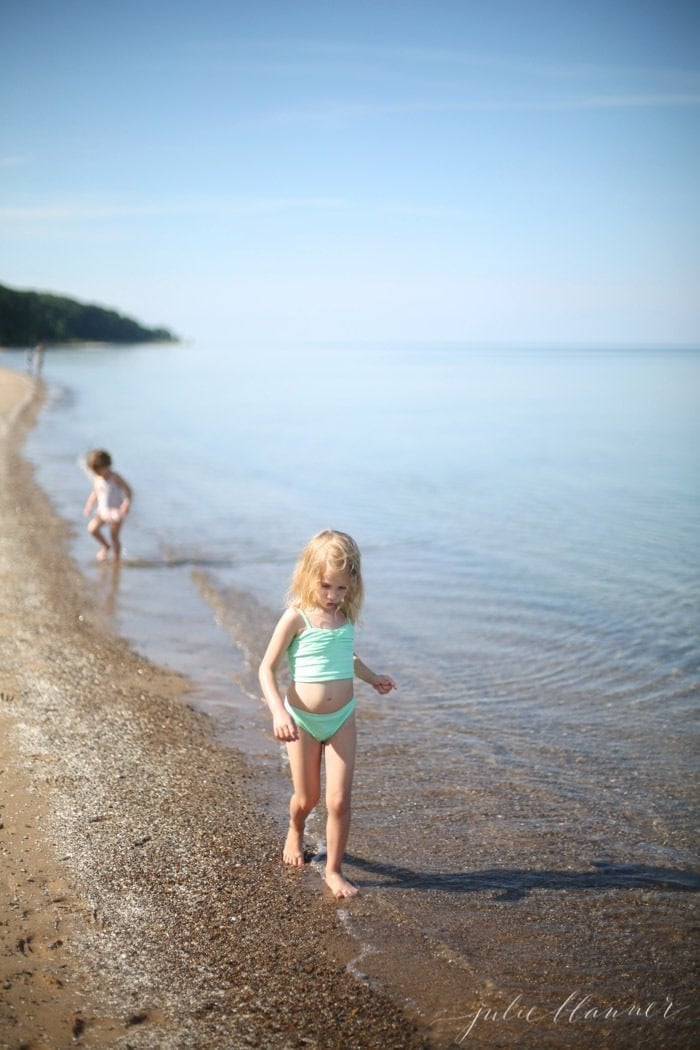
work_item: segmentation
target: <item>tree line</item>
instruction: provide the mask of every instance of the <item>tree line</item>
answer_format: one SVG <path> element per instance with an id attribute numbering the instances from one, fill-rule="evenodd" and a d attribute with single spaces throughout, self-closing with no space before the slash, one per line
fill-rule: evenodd
<path id="1" fill-rule="evenodd" d="M 172 342 L 177 338 L 166 328 L 148 328 L 112 310 L 47 293 L 15 290 L 0 284 L 0 346 L 30 346 L 40 343 L 100 342 L 109 343 Z"/>

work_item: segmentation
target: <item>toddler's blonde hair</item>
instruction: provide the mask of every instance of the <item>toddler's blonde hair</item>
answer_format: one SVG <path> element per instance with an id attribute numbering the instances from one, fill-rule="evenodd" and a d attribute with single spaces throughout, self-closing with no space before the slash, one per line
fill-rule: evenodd
<path id="1" fill-rule="evenodd" d="M 287 597 L 287 604 L 298 609 L 312 608 L 317 602 L 317 587 L 327 569 L 348 574 L 350 583 L 341 609 L 353 624 L 358 620 L 364 596 L 364 591 L 361 573 L 361 556 L 357 544 L 348 534 L 335 530 L 326 529 L 314 536 L 307 544 L 301 554 L 294 569 Z"/>

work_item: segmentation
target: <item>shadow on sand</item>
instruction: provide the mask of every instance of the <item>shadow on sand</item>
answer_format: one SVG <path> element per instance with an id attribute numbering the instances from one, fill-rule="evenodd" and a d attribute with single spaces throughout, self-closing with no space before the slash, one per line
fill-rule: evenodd
<path id="1" fill-rule="evenodd" d="M 500 869 L 494 868 L 481 871 L 445 873 L 418 872 L 408 868 L 375 863 L 353 855 L 346 855 L 345 862 L 359 871 L 365 872 L 370 877 L 362 880 L 362 887 L 373 887 L 433 890 L 455 893 L 498 891 L 498 901 L 519 901 L 533 890 L 578 891 L 582 890 L 637 889 L 694 893 L 700 891 L 700 874 L 689 870 L 665 868 L 639 864 L 614 864 L 606 862 L 593 862 L 591 871 L 574 872 L 553 870 Z"/>

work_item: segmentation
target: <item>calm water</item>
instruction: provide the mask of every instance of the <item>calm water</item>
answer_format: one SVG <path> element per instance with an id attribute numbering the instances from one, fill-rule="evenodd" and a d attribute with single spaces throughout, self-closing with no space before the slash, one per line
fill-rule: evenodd
<path id="1" fill-rule="evenodd" d="M 579 864 L 620 863 L 680 874 L 697 864 L 694 835 L 695 722 L 700 681 L 698 636 L 700 580 L 700 353 L 684 352 L 495 351 L 437 347 L 330 347 L 287 349 L 194 345 L 51 352 L 47 357 L 48 402 L 26 448 L 54 505 L 77 526 L 72 550 L 119 630 L 149 656 L 188 672 L 198 684 L 198 702 L 215 716 L 224 740 L 244 748 L 264 770 L 269 808 L 284 821 L 286 798 L 283 765 L 259 702 L 254 667 L 280 610 L 293 560 L 308 536 L 328 525 L 352 532 L 363 550 L 367 599 L 357 647 L 369 665 L 394 675 L 401 690 L 385 700 L 360 690 L 360 755 L 351 846 L 351 874 L 369 893 L 347 920 L 370 948 L 383 924 L 401 926 L 410 897 L 390 890 L 424 888 L 417 928 L 429 954 L 445 948 L 465 959 L 465 872 L 505 865 L 516 893 L 554 827 L 559 855 Z M 118 576 L 93 564 L 94 550 L 80 513 L 90 486 L 76 460 L 94 446 L 107 447 L 137 496 L 124 533 L 126 560 Z M 308 832 L 321 840 L 323 821 L 318 818 Z M 23 366 L 7 352 L 1 362 Z"/>

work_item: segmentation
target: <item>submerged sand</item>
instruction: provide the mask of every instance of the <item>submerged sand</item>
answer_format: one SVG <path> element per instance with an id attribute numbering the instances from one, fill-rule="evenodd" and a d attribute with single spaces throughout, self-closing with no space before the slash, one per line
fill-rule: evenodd
<path id="1" fill-rule="evenodd" d="M 187 682 L 137 656 L 125 643 L 102 630 L 79 573 L 67 554 L 66 527 L 51 511 L 18 450 L 42 395 L 40 386 L 21 374 L 0 369 L 0 500 L 0 994 L 0 1047 L 126 1046 L 131 1047 L 421 1047 L 427 1042 L 392 1000 L 353 977 L 346 967 L 358 947 L 340 930 L 336 903 L 280 864 L 279 830 L 268 822 L 249 789 L 252 773 L 242 756 L 215 744 L 210 721 L 187 705 Z"/>

